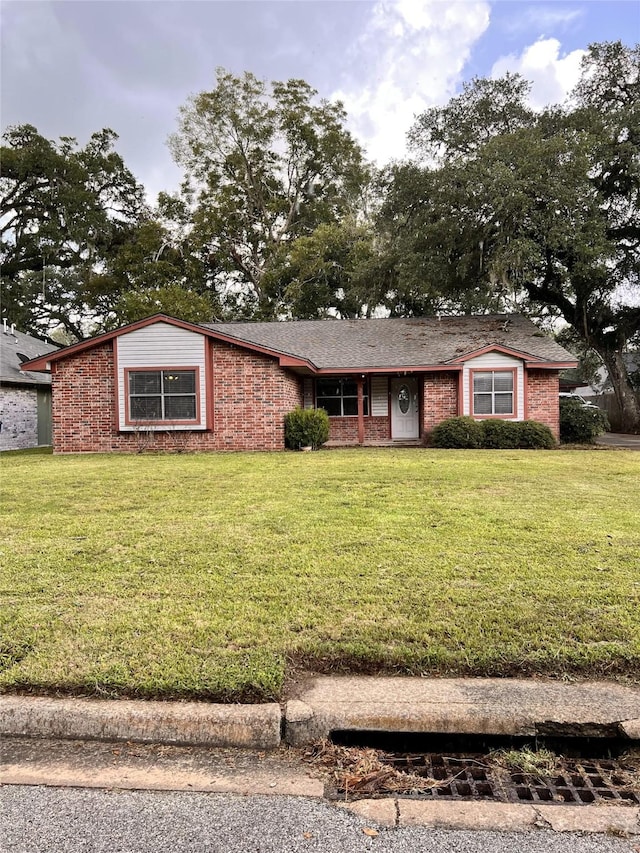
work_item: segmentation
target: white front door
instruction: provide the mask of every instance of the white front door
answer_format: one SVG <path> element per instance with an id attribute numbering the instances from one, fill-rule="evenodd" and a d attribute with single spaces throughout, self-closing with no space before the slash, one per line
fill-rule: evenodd
<path id="1" fill-rule="evenodd" d="M 417 379 L 411 378 L 391 379 L 391 439 L 415 439 L 419 437 L 419 400 Z"/>

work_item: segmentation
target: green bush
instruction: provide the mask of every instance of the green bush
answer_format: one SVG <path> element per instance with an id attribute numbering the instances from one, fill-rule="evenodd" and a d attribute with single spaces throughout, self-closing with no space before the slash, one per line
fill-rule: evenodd
<path id="1" fill-rule="evenodd" d="M 482 447 L 496 449 L 511 449 L 519 447 L 520 443 L 520 434 L 517 422 L 495 419 L 488 419 L 481 422 L 482 430 Z"/>
<path id="2" fill-rule="evenodd" d="M 329 432 L 329 418 L 327 412 L 323 409 L 305 409 L 298 407 L 285 416 L 285 443 L 288 448 L 297 450 L 308 445 L 315 450 L 328 440 Z"/>
<path id="3" fill-rule="evenodd" d="M 460 449 L 481 447 L 483 434 L 482 424 L 477 422 L 472 417 L 460 416 L 447 419 L 438 424 L 434 429 L 431 436 L 433 446 L 440 448 Z"/>
<path id="4" fill-rule="evenodd" d="M 489 419 L 478 422 L 467 416 L 447 419 L 436 426 L 432 434 L 432 443 L 434 447 L 463 449 L 469 448 L 506 449 L 522 448 L 527 449 L 549 449 L 556 445 L 552 432 L 546 425 L 530 420 L 518 422 L 496 419 Z"/>
<path id="5" fill-rule="evenodd" d="M 512 424 L 516 429 L 518 436 L 518 447 L 525 449 L 550 449 L 556 446 L 556 441 L 549 427 L 533 420 L 526 420 Z"/>
<path id="6" fill-rule="evenodd" d="M 564 396 L 560 401 L 560 438 L 563 443 L 592 443 L 597 436 L 607 431 L 610 427 L 605 412 L 596 407 L 586 407 L 579 400 Z"/>

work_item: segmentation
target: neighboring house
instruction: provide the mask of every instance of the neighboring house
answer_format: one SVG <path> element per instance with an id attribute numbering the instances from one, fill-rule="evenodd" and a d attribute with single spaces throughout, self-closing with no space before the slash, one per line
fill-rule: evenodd
<path id="1" fill-rule="evenodd" d="M 613 394 L 613 387 L 606 367 L 603 365 L 597 369 L 592 383 L 576 385 L 575 392 L 587 397 L 606 394 Z M 640 351 L 627 352 L 622 354 L 623 361 L 629 374 L 635 374 L 640 373 Z"/>
<path id="2" fill-rule="evenodd" d="M 425 441 L 435 425 L 447 417 L 465 414 L 476 418 L 533 419 L 548 425 L 558 435 L 558 370 L 576 366 L 575 358 L 520 315 L 498 315 L 431 318 L 193 324 L 157 315 L 68 347 L 22 366 L 28 370 L 51 369 L 53 386 L 53 443 L 55 452 L 133 451 L 142 449 L 279 450 L 284 447 L 283 416 L 297 406 L 325 408 L 330 416 L 330 442 L 352 444 Z"/>
<path id="3" fill-rule="evenodd" d="M 588 401 L 597 405 L 607 414 L 612 430 L 615 431 L 623 429 L 622 416 L 607 369 L 604 365 L 597 370 L 592 383 L 587 385 L 583 384 L 576 385 L 574 393 L 581 395 Z M 640 351 L 631 351 L 622 355 L 628 373 L 634 377 L 640 375 Z"/>
<path id="4" fill-rule="evenodd" d="M 51 378 L 48 372 L 21 371 L 21 363 L 55 351 L 56 347 L 34 337 L 17 331 L 13 324 L 8 328 L 5 320 L 0 335 L 0 451 L 22 449 L 51 444 Z"/>

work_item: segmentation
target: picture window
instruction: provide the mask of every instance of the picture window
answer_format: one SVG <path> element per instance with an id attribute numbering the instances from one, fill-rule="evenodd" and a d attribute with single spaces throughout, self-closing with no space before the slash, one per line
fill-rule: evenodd
<path id="1" fill-rule="evenodd" d="M 336 377 L 338 378 L 324 378 L 316 380 L 316 408 L 324 408 L 330 416 L 358 416 L 358 391 L 356 379 Z M 368 385 L 364 382 L 363 391 L 363 412 L 366 417 L 369 413 L 369 398 Z"/>
<path id="2" fill-rule="evenodd" d="M 473 414 L 477 416 L 508 416 L 515 414 L 514 403 L 514 371 L 475 371 L 473 375 Z"/>
<path id="3" fill-rule="evenodd" d="M 197 421 L 196 369 L 189 370 L 144 370 L 128 371 L 129 417 L 132 422 L 174 422 Z"/>

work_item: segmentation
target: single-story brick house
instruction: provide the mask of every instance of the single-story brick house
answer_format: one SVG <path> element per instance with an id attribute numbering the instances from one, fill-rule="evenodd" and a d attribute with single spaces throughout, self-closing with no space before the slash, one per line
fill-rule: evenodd
<path id="1" fill-rule="evenodd" d="M 460 413 L 478 418 L 534 419 L 548 425 L 558 436 L 558 371 L 577 365 L 575 358 L 521 315 L 499 315 L 390 319 L 190 324 L 164 315 L 156 315 L 26 363 L 24 370 L 51 369 L 53 394 L 53 446 L 57 453 L 121 451 L 142 449 L 277 450 L 284 448 L 283 416 L 297 406 L 325 408 L 330 416 L 330 442 L 355 444 L 424 441 L 437 422 Z"/>
<path id="2" fill-rule="evenodd" d="M 17 330 L 12 323 L 10 327 L 4 320 L 0 337 L 0 451 L 25 449 L 40 446 L 51 445 L 51 375 L 47 372 L 22 371 L 21 366 L 23 362 L 55 351 L 56 347 L 42 340 Z"/>

